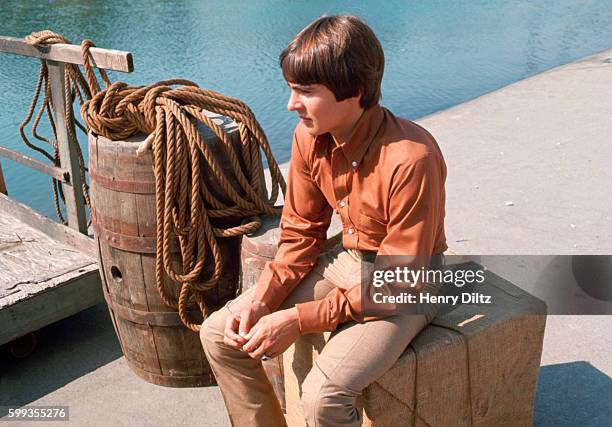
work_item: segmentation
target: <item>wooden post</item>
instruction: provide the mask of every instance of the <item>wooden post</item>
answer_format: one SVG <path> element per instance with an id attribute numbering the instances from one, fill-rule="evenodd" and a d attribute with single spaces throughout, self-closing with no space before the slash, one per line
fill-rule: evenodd
<path id="1" fill-rule="evenodd" d="M 0 165 L 0 193 L 5 194 L 3 195 L 8 195 L 6 185 L 3 174 L 2 169 L 1 162 Z"/>
<path id="2" fill-rule="evenodd" d="M 69 227 L 77 230 L 84 234 L 87 234 L 87 224 L 85 210 L 85 204 L 82 187 L 82 182 L 79 165 L 77 150 L 69 141 L 69 134 L 67 126 L 71 126 L 72 135 L 75 135 L 74 124 L 67 121 L 66 114 L 65 84 L 64 71 L 65 63 L 47 60 L 48 70 L 54 109 L 55 113 L 58 143 L 61 168 L 65 169 L 68 173 L 70 178 L 69 182 L 62 184 L 63 191 L 65 198 L 65 203 L 68 223 Z"/>

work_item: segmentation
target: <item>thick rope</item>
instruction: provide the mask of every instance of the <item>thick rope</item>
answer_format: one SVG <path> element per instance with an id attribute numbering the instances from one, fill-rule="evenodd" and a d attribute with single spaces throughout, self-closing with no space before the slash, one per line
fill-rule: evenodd
<path id="1" fill-rule="evenodd" d="M 57 142 L 57 132 L 53 114 L 53 103 L 47 65 L 45 60 L 41 60 L 38 80 L 30 106 L 26 117 L 20 125 L 19 131 L 23 140 L 27 146 L 43 155 L 53 163 L 56 168 L 60 166 L 59 146 Z M 65 92 L 66 96 L 65 102 L 66 108 L 64 112 L 67 124 L 68 136 L 68 143 L 73 146 L 77 154 L 82 184 L 82 192 L 87 206 L 91 211 L 91 205 L 88 186 L 85 177 L 86 168 L 81 150 L 75 130 L 75 125 L 85 133 L 87 129 L 74 118 L 72 107 L 76 97 L 81 105 L 87 100 L 91 98 L 91 93 L 98 92 L 99 88 L 93 69 L 90 65 L 89 55 L 85 54 L 93 44 L 88 39 L 82 42 L 82 51 L 87 62 L 88 77 L 86 81 L 77 65 L 66 63 L 64 69 Z M 71 44 L 69 40 L 51 31 L 46 30 L 29 34 L 25 39 L 27 43 L 36 46 L 59 43 Z M 61 223 L 66 225 L 67 221 L 62 213 L 61 204 L 66 202 L 60 181 L 52 178 L 52 190 L 55 210 Z M 45 112 L 53 134 L 53 140 L 38 134 L 38 127 Z M 38 140 L 47 144 L 52 149 L 52 153 L 28 140 L 25 129 L 34 116 L 31 130 L 32 136 Z M 110 85 L 110 81 L 103 69 L 98 69 L 106 85 Z M 42 92 L 43 96 L 37 113 L 34 115 Z M 96 85 L 88 87 L 88 82 Z"/>
<path id="2" fill-rule="evenodd" d="M 196 304 L 205 318 L 211 312 L 203 296 L 204 292 L 214 287 L 223 273 L 221 256 L 218 239 L 246 234 L 256 230 L 261 226 L 260 214 L 280 215 L 280 208 L 274 206 L 280 191 L 285 192 L 285 181 L 273 156 L 265 134 L 249 107 L 240 100 L 198 87 L 195 83 L 179 79 L 163 81 L 148 86 L 134 87 L 122 82 L 110 83 L 104 71 L 99 70 L 107 89 L 101 90 L 91 64 L 89 50 L 94 44 L 86 39 L 81 45 L 86 81 L 76 66 L 67 66 L 67 85 L 82 103 L 80 110 L 88 130 L 112 140 L 123 140 L 137 133 L 149 134 L 152 141 L 152 147 L 156 195 L 156 285 L 162 299 L 168 305 L 177 309 L 181 319 L 186 326 L 195 331 L 199 330 L 199 324 L 191 322 L 187 315 L 188 309 Z M 224 173 L 197 128 L 198 122 L 210 128 L 223 143 L 235 182 Z M 203 110 L 214 112 L 231 118 L 238 124 L 246 170 L 242 168 L 230 138 Z M 203 185 L 203 169 L 206 165 L 231 204 L 220 200 Z M 67 43 L 63 37 L 48 31 L 28 35 L 33 44 Z M 171 241 L 177 235 L 183 268 L 178 272 L 171 264 Z M 242 225 L 226 228 L 213 227 L 211 218 L 243 217 Z M 263 179 L 260 150 L 265 154 L 271 172 L 272 186 L 269 198 Z M 179 299 L 174 299 L 164 284 L 165 277 L 180 284 Z M 40 88 L 48 83 L 41 69 L 41 74 L 32 106 L 36 104 Z M 213 263 L 214 269 L 210 277 L 202 278 L 203 268 Z M 29 121 L 33 113 L 32 107 L 25 122 Z M 55 161 L 57 153 L 49 158 Z"/>

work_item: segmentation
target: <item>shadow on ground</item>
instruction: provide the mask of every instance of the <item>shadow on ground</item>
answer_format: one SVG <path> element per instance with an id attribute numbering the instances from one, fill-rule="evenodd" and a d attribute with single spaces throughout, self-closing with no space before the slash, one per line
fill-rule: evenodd
<path id="1" fill-rule="evenodd" d="M 0 417 L 5 416 L 8 411 L 1 406 L 21 406 L 26 405 L 123 356 L 104 303 L 89 309 L 42 329 L 37 332 L 38 344 L 33 354 L 26 359 L 16 359 L 8 352 L 8 346 L 0 347 Z M 534 425 L 538 427 L 581 426 L 610 426 L 612 418 L 612 379 L 586 361 L 541 366 L 535 404 Z M 221 397 L 214 395 L 218 398 L 217 407 L 222 408 Z M 174 388 L 169 395 L 178 395 Z"/>
<path id="2" fill-rule="evenodd" d="M 534 419 L 534 426 L 540 427 L 583 426 L 595 427 L 612 425 L 612 379 L 589 363 L 585 361 L 550 365 L 541 367 L 536 397 Z"/>
<path id="3" fill-rule="evenodd" d="M 105 304 L 102 303 L 44 328 L 36 332 L 37 344 L 33 354 L 23 359 L 17 359 L 10 354 L 8 345 L 0 347 L 0 418 L 9 411 L 1 406 L 22 406 L 36 400 L 82 376 L 123 356 Z"/>

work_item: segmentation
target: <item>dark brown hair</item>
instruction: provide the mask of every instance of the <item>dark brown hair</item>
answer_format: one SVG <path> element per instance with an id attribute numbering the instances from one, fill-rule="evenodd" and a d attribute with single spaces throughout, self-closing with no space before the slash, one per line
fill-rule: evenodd
<path id="1" fill-rule="evenodd" d="M 377 104 L 381 96 L 381 85 L 384 69 L 384 54 L 379 41 L 370 27 L 358 17 L 349 15 L 322 16 L 303 29 L 282 52 L 279 59 L 284 78 L 288 82 L 305 85 L 312 84 L 322 84 L 334 92 L 337 102 L 356 96 L 361 92 L 360 106 L 367 109 Z"/>

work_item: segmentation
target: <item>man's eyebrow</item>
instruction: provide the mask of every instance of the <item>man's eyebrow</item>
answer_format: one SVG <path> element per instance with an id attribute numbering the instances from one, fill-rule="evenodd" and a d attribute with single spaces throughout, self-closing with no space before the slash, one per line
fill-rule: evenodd
<path id="1" fill-rule="evenodd" d="M 302 89 L 300 90 L 306 89 L 310 89 L 312 85 L 307 85 L 291 83 L 287 83 L 287 84 L 290 88 L 297 89 Z"/>

